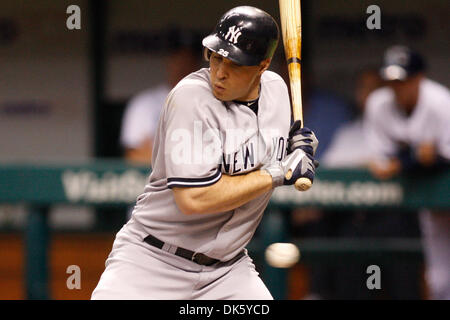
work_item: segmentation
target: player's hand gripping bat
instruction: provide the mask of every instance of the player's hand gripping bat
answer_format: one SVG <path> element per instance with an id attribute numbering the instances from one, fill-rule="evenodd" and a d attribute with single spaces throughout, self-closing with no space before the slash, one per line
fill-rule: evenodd
<path id="1" fill-rule="evenodd" d="M 288 67 L 291 92 L 291 102 L 294 121 L 299 120 L 303 128 L 302 100 L 301 85 L 301 13 L 300 0 L 279 0 L 280 14 L 283 41 Z M 305 191 L 311 187 L 312 183 L 308 178 L 299 178 L 295 183 L 296 190 Z M 290 170 L 286 175 L 286 179 L 290 179 L 292 177 L 292 173 Z"/>

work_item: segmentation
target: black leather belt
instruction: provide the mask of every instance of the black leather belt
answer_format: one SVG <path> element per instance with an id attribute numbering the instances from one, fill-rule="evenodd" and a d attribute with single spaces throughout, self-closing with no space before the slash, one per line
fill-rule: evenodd
<path id="1" fill-rule="evenodd" d="M 209 266 L 215 263 L 220 261 L 220 260 L 209 257 L 202 253 L 197 253 L 190 250 L 179 247 L 177 247 L 174 253 L 176 255 L 197 263 L 197 264 Z M 162 248 L 167 244 L 151 235 L 149 235 L 143 240 L 147 243 L 160 249 L 164 249 Z M 171 252 L 168 249 L 167 251 Z"/>

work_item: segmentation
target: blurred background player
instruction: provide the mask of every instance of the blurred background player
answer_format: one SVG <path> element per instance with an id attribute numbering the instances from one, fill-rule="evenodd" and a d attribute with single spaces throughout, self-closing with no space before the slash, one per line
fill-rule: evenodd
<path id="1" fill-rule="evenodd" d="M 387 82 L 388 86 L 377 90 L 369 96 L 364 120 L 367 143 L 371 149 L 372 157 L 370 165 L 371 172 L 380 179 L 388 179 L 402 172 L 433 174 L 436 169 L 448 170 L 450 157 L 450 93 L 446 87 L 426 77 L 425 72 L 425 62 L 422 56 L 408 47 L 402 46 L 392 46 L 385 51 L 383 66 L 380 71 L 381 77 Z M 426 267 L 426 278 L 432 299 L 450 299 L 450 215 L 433 211 L 425 210 L 420 214 Z"/>
<path id="2" fill-rule="evenodd" d="M 353 119 L 339 126 L 333 136 L 328 148 L 324 151 L 322 159 L 325 166 L 332 168 L 336 168 L 367 167 L 370 159 L 369 152 L 363 136 L 363 116 L 367 99 L 370 94 L 375 90 L 384 85 L 376 67 L 368 67 L 362 69 L 356 73 L 355 80 L 354 101 L 351 105 L 353 106 Z"/>
<path id="3" fill-rule="evenodd" d="M 383 277 L 381 290 L 369 291 L 365 285 L 366 275 L 365 270 L 373 261 L 364 259 L 359 261 L 348 261 L 316 265 L 310 270 L 311 282 L 311 291 L 307 299 L 420 299 L 420 264 L 409 261 L 404 261 L 397 259 L 390 261 L 376 261 L 382 271 Z M 420 235 L 417 218 L 415 212 L 394 211 L 369 211 L 361 209 L 342 211 L 311 209 L 319 219 L 308 224 L 306 230 L 308 236 L 355 239 L 374 238 L 414 238 Z M 339 126 L 328 147 L 323 153 L 322 160 L 324 166 L 331 169 L 346 168 L 367 168 L 371 159 L 371 154 L 367 142 L 364 138 L 363 117 L 368 96 L 374 91 L 384 85 L 384 81 L 380 78 L 378 68 L 372 67 L 365 67 L 355 73 L 353 100 L 351 104 L 353 112 L 353 119 Z"/>
<path id="4" fill-rule="evenodd" d="M 178 28 L 169 28 L 166 40 L 167 56 L 164 57 L 166 75 L 162 75 L 161 83 L 138 94 L 130 100 L 125 110 L 121 130 L 120 142 L 124 150 L 125 159 L 138 164 L 148 165 L 151 160 L 153 142 L 160 112 L 171 89 L 185 76 L 199 68 L 202 55 L 202 48 L 198 45 L 200 42 L 200 37 L 194 32 Z"/>
<path id="5" fill-rule="evenodd" d="M 195 32 L 175 27 L 170 27 L 165 36 L 165 43 L 164 47 L 167 51 L 167 55 L 164 59 L 166 73 L 159 84 L 140 93 L 131 99 L 124 112 L 120 136 L 120 143 L 123 149 L 125 160 L 138 165 L 149 165 L 151 162 L 153 143 L 161 110 L 170 91 L 181 79 L 199 68 L 202 55 L 202 48 L 199 44 L 200 40 L 199 36 Z M 133 205 L 127 211 L 127 219 L 130 218 Z"/>

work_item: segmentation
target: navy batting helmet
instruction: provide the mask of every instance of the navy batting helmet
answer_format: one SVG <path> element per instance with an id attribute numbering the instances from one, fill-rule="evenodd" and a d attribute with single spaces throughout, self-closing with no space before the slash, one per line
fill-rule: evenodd
<path id="1" fill-rule="evenodd" d="M 383 79 L 388 81 L 395 80 L 399 80 L 403 81 L 420 72 L 424 71 L 426 66 L 424 59 L 420 54 L 405 46 L 397 45 L 388 48 L 385 52 L 383 66 L 380 71 L 380 74 Z"/>
<path id="2" fill-rule="evenodd" d="M 241 65 L 258 65 L 263 60 L 272 57 L 276 49 L 279 37 L 279 29 L 275 20 L 267 13 L 257 8 L 249 6 L 242 6 L 231 9 L 222 16 L 213 33 L 203 39 L 202 43 L 204 47 L 225 57 Z"/>

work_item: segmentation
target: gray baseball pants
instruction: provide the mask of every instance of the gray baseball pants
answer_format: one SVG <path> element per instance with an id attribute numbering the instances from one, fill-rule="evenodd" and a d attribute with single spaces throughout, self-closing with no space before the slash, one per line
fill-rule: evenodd
<path id="1" fill-rule="evenodd" d="M 152 246 L 142 241 L 128 231 L 125 226 L 117 235 L 111 252 L 106 262 L 106 267 L 97 286 L 93 292 L 91 299 L 96 300 L 126 300 L 130 299 L 137 300 L 145 299 L 168 300 L 191 300 L 195 299 L 204 300 L 269 300 L 273 298 L 259 276 L 251 259 L 246 252 L 243 256 L 238 257 L 226 262 L 221 262 L 208 266 L 201 265 Z"/>

